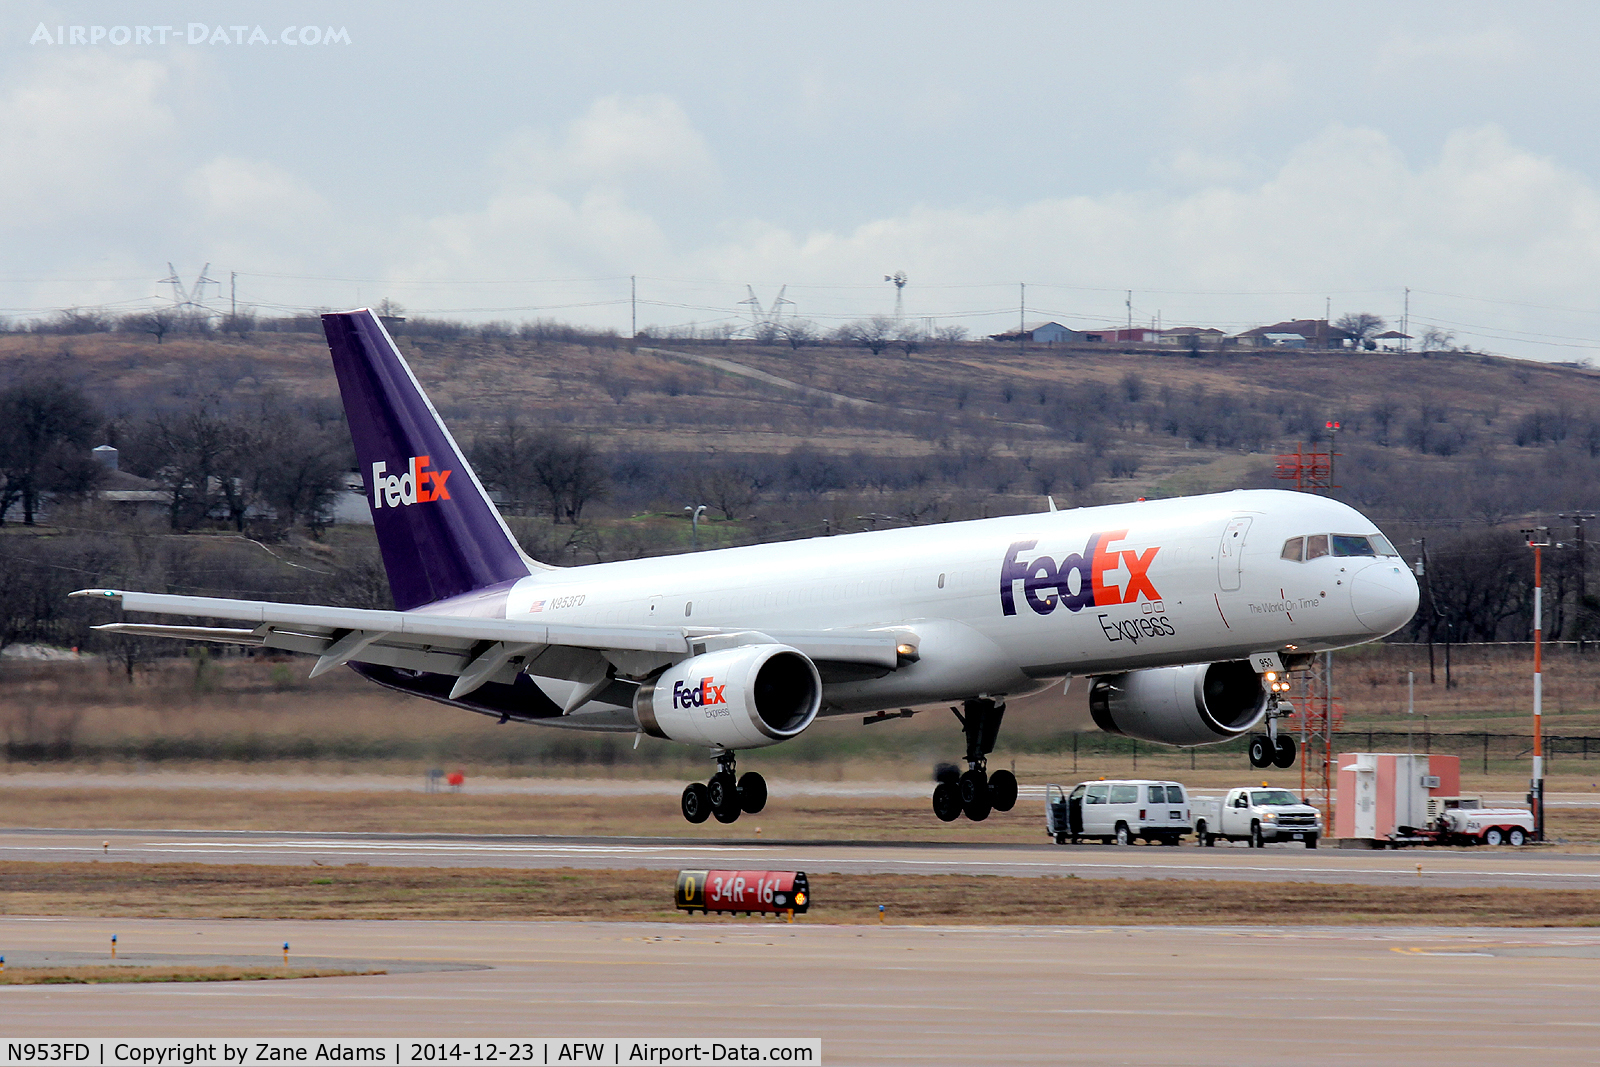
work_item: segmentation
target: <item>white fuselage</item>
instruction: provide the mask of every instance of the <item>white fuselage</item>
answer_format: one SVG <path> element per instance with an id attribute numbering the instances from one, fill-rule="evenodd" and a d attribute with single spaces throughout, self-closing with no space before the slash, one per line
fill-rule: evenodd
<path id="1" fill-rule="evenodd" d="M 592 625 L 646 624 L 757 630 L 892 630 L 914 635 L 919 659 L 881 678 L 831 684 L 824 691 L 823 714 L 1031 691 L 1057 678 L 1242 658 L 1260 651 L 1315 652 L 1374 640 L 1404 626 L 1418 605 L 1416 581 L 1399 556 L 1327 556 L 1302 562 L 1280 559 L 1286 539 L 1304 535 L 1377 533 L 1373 523 L 1342 503 L 1288 491 L 1253 490 L 971 521 L 543 571 L 517 583 L 508 603 L 507 617 Z M 572 683 L 549 681 L 549 691 L 561 692 Z"/>

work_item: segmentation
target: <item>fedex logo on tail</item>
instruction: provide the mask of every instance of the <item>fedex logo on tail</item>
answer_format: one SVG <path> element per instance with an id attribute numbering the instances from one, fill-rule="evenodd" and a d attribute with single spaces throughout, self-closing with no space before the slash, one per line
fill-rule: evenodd
<path id="1" fill-rule="evenodd" d="M 413 456 L 407 462 L 405 473 L 386 474 L 387 464 L 383 460 L 372 464 L 372 509 L 377 510 L 386 506 L 392 508 L 434 501 L 451 499 L 445 484 L 452 470 L 429 470 L 431 456 Z"/>
<path id="2" fill-rule="evenodd" d="M 1003 615 L 1016 615 L 1015 583 L 1023 582 L 1023 595 L 1029 607 L 1037 614 L 1048 615 L 1059 605 L 1074 613 L 1086 608 L 1135 603 L 1139 598 L 1154 602 L 1162 599 L 1147 574 L 1160 547 L 1140 552 L 1114 549 L 1110 546 L 1126 538 L 1127 529 L 1092 534 L 1082 553 L 1072 553 L 1060 561 L 1042 553 L 1027 561 L 1020 557 L 1037 546 L 1034 540 L 1011 543 L 1004 558 L 1000 578 L 1000 599 Z M 1126 569 L 1126 581 L 1119 585 L 1112 576 Z"/>
<path id="3" fill-rule="evenodd" d="M 727 704 L 724 692 L 727 684 L 715 685 L 711 676 L 700 680 L 698 685 L 686 685 L 681 681 L 675 681 L 673 688 L 673 706 L 676 710 Z"/>

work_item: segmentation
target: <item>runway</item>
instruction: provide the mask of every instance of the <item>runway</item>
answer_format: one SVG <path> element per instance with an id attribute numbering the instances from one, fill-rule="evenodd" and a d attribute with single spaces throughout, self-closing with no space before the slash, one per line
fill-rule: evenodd
<path id="1" fill-rule="evenodd" d="M 0 774 L 0 784 L 6 789 L 118 789 L 201 790 L 336 793 L 422 793 L 429 789 L 426 778 L 375 774 L 254 774 L 181 770 L 137 773 L 27 771 Z M 472 795 L 679 797 L 685 783 L 681 780 L 630 778 L 471 777 L 462 791 Z M 769 782 L 770 796 L 776 800 L 804 797 L 834 797 L 926 799 L 931 793 L 932 782 L 883 780 L 865 781 L 825 781 L 773 777 Z M 1546 799 L 1547 808 L 1600 809 L 1600 792 L 1551 792 Z M 1482 792 L 1485 802 L 1497 806 L 1524 804 L 1522 792 Z M 1021 785 L 1019 800 L 1042 802 L 1046 793 L 1043 785 Z M 1220 797 L 1226 790 L 1197 788 L 1190 791 L 1196 797 Z M 1074 784 L 1069 775 L 1064 784 Z"/>
<path id="2" fill-rule="evenodd" d="M 749 920 L 675 924 L 181 921 L 161 920 L 0 919 L 0 952 L 101 951 L 114 930 L 127 952 L 211 954 L 220 962 L 261 956 L 287 940 L 307 956 L 483 970 L 418 970 L 375 977 L 241 983 L 0 988 L 0 1035 L 8 1037 L 547 1037 L 575 1039 L 646 1037 L 762 1038 L 821 1037 L 825 1064 L 1147 1064 L 1162 1067 L 1426 1062 L 1458 1065 L 1591 1064 L 1600 1032 L 1592 1001 L 1600 981 L 1600 931 L 1281 928 L 847 927 Z"/>
<path id="3" fill-rule="evenodd" d="M 809 873 L 979 874 L 1018 877 L 1167 878 L 1259 882 L 1305 882 L 1411 886 L 1600 889 L 1600 855 L 1559 854 L 1530 849 L 1352 851 L 1281 845 L 1261 849 L 1140 846 L 977 844 L 725 841 L 660 838 L 291 833 L 236 831 L 50 830 L 0 830 L 0 861 L 69 862 L 107 861 L 293 865 L 359 863 L 383 866 L 640 869 L 723 868 L 803 870 Z"/>

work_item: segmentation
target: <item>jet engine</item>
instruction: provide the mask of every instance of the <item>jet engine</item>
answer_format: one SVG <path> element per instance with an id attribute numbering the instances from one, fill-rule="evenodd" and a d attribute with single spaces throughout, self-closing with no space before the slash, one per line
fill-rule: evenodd
<path id="1" fill-rule="evenodd" d="M 1090 710 L 1097 727 L 1107 732 L 1168 745 L 1190 746 L 1222 742 L 1244 733 L 1259 723 L 1266 713 L 1268 695 L 1252 665 L 1243 661 L 1224 662 L 1142 670 L 1097 677 L 1089 689 Z"/>
<path id="2" fill-rule="evenodd" d="M 646 734 L 679 742 L 734 750 L 772 745 L 796 736 L 814 721 L 820 707 L 821 681 L 817 668 L 807 656 L 793 648 L 775 643 L 716 650 L 680 662 L 638 689 L 633 707 L 640 727 Z"/>

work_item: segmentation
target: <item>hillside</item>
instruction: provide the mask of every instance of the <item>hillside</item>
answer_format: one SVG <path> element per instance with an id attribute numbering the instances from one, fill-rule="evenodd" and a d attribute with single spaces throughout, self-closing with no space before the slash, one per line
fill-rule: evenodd
<path id="1" fill-rule="evenodd" d="M 527 427 L 555 427 L 590 438 L 621 473 L 613 501 L 623 513 L 679 503 L 685 477 L 710 459 L 747 458 L 768 470 L 756 494 L 817 502 L 851 492 L 878 499 L 941 518 L 1030 509 L 1046 491 L 1071 504 L 1269 484 L 1274 452 L 1321 438 L 1326 420 L 1341 420 L 1339 479 L 1348 498 L 1391 523 L 1494 522 L 1523 513 L 1586 508 L 1600 442 L 1600 373 L 1470 354 L 1276 352 L 1201 356 L 1066 352 L 1037 346 L 963 344 L 873 355 L 863 348 L 684 344 L 630 349 L 613 338 L 585 344 L 471 336 L 446 340 L 400 335 L 399 340 L 425 386 L 465 443 L 514 418 Z M 248 338 L 170 339 L 164 344 L 117 335 L 0 335 L 0 377 L 51 372 L 85 384 L 108 413 L 128 418 L 210 394 L 235 403 L 268 389 L 307 400 L 334 401 L 337 392 L 320 336 L 261 332 Z"/>

